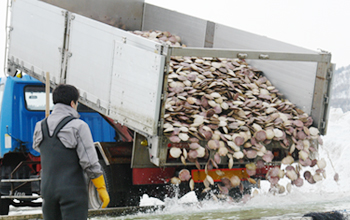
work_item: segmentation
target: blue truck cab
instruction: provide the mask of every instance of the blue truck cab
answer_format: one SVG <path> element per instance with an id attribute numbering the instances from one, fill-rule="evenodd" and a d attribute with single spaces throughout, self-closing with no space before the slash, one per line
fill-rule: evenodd
<path id="1" fill-rule="evenodd" d="M 33 133 L 36 123 L 45 117 L 46 96 L 44 84 L 28 75 L 21 77 L 0 77 L 0 176 L 1 181 L 0 186 L 1 199 L 0 200 L 0 214 L 7 214 L 9 209 L 9 203 L 15 206 L 22 205 L 33 205 L 31 196 L 34 192 L 40 194 L 40 186 L 39 182 L 34 182 L 18 183 L 9 181 L 12 179 L 28 179 L 35 178 L 40 176 L 40 154 L 32 148 L 33 138 Z M 91 130 L 94 142 L 116 142 L 116 131 L 100 114 L 90 109 L 83 105 L 79 105 L 78 110 L 81 119 L 85 121 L 89 126 Z M 20 202 L 15 203 L 12 199 L 16 196 L 21 196 Z M 53 110 L 53 106 L 51 94 L 50 95 L 51 104 L 49 109 Z"/>

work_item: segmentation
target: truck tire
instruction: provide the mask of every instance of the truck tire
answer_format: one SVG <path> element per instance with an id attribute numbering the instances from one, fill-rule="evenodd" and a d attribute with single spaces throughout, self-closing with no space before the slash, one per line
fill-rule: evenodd
<path id="1" fill-rule="evenodd" d="M 0 199 L 0 215 L 8 215 L 9 211 L 10 199 Z"/>
<path id="2" fill-rule="evenodd" d="M 116 200 L 117 199 L 115 194 L 113 193 L 114 191 L 113 186 L 114 188 L 110 167 L 106 165 L 103 159 L 100 159 L 99 162 L 101 165 L 106 185 L 106 187 L 110 197 L 110 202 L 108 206 L 108 207 L 112 207 L 115 206 Z M 89 209 L 98 209 L 101 207 L 102 203 L 100 199 L 97 191 L 94 185 L 90 179 L 88 182 L 89 207 Z"/>

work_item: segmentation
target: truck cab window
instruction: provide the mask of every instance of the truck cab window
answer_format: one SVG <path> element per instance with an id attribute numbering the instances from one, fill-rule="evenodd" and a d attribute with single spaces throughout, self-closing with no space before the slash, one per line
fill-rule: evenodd
<path id="1" fill-rule="evenodd" d="M 46 101 L 45 87 L 43 86 L 27 86 L 24 88 L 25 98 L 26 107 L 28 110 L 35 111 L 45 111 Z M 52 110 L 54 105 L 52 99 L 52 93 L 50 93 L 50 110 Z"/>

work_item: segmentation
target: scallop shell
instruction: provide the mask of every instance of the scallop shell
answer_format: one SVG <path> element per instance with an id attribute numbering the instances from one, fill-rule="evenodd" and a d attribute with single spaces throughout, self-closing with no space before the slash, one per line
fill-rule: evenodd
<path id="1" fill-rule="evenodd" d="M 319 130 L 318 129 L 314 127 L 310 127 L 309 129 L 310 135 L 315 136 L 317 136 L 319 134 Z"/>
<path id="2" fill-rule="evenodd" d="M 293 184 L 297 186 L 297 187 L 301 187 L 303 184 L 303 179 L 301 178 L 297 178 L 297 179 L 293 181 Z"/>
<path id="3" fill-rule="evenodd" d="M 178 143 L 182 140 L 177 136 L 172 136 L 168 139 L 173 143 Z"/>
<path id="4" fill-rule="evenodd" d="M 324 169 L 326 166 L 326 162 L 324 158 L 321 159 L 317 161 L 317 165 L 319 168 L 320 169 Z"/>
<path id="5" fill-rule="evenodd" d="M 289 194 L 291 191 L 291 186 L 292 188 L 291 183 L 288 183 L 286 186 L 286 188 Z"/>
<path id="6" fill-rule="evenodd" d="M 237 153 L 236 151 L 233 155 L 234 158 L 238 159 L 242 159 L 244 156 L 243 152 L 239 151 Z"/>
<path id="7" fill-rule="evenodd" d="M 274 135 L 275 137 L 280 138 L 283 136 L 283 132 L 279 129 L 275 128 L 274 130 L 273 128 Z"/>
<path id="8" fill-rule="evenodd" d="M 200 147 L 202 146 L 197 143 L 198 142 L 194 142 L 190 144 L 190 149 L 195 150 L 199 148 Z M 197 140 L 198 140 L 198 139 L 197 138 Z"/>
<path id="9" fill-rule="evenodd" d="M 228 167 L 230 170 L 233 166 L 233 158 L 230 158 L 228 163 Z"/>
<path id="10" fill-rule="evenodd" d="M 186 100 L 189 104 L 193 104 L 196 103 L 196 98 L 192 97 L 188 97 Z"/>
<path id="11" fill-rule="evenodd" d="M 186 166 L 187 165 L 186 160 L 186 159 L 182 154 L 181 158 L 180 158 L 182 163 Z"/>
<path id="12" fill-rule="evenodd" d="M 195 150 L 198 152 L 198 156 L 197 157 L 201 158 L 205 156 L 205 148 L 201 147 L 200 147 Z"/>
<path id="13" fill-rule="evenodd" d="M 174 158 L 179 158 L 182 153 L 181 149 L 176 147 L 172 147 L 170 150 L 170 155 Z"/>
<path id="14" fill-rule="evenodd" d="M 181 133 L 180 132 L 179 137 L 182 141 L 187 141 L 189 139 L 189 135 L 185 133 Z"/>
<path id="15" fill-rule="evenodd" d="M 188 153 L 188 158 L 192 159 L 196 159 L 198 157 L 198 153 L 197 150 L 190 150 Z"/>
<path id="16" fill-rule="evenodd" d="M 184 159 L 187 159 L 187 151 L 184 147 L 183 149 L 183 153 Z"/>
<path id="17" fill-rule="evenodd" d="M 239 147 L 234 143 L 236 142 L 231 141 L 227 141 L 227 145 L 235 151 L 235 152 L 240 151 L 240 147 Z"/>
<path id="18" fill-rule="evenodd" d="M 218 149 L 220 147 L 219 142 L 218 140 L 210 140 L 208 143 L 208 148 L 214 150 Z"/>
<path id="19" fill-rule="evenodd" d="M 337 183 L 339 180 L 339 174 L 337 172 L 334 176 L 334 179 Z"/>
<path id="20" fill-rule="evenodd" d="M 173 127 L 169 127 L 164 130 L 165 133 L 169 132 L 174 131 L 174 128 Z"/>
<path id="21" fill-rule="evenodd" d="M 275 135 L 274 130 L 270 129 L 266 130 L 266 138 L 270 140 L 274 138 Z"/>
<path id="22" fill-rule="evenodd" d="M 282 159 L 282 163 L 286 165 L 289 165 L 293 163 L 294 162 L 294 158 L 291 156 L 290 155 L 286 156 L 286 157 Z"/>
<path id="23" fill-rule="evenodd" d="M 182 181 L 188 181 L 192 178 L 191 177 L 190 173 L 188 169 L 182 169 L 179 173 L 179 179 Z"/>
<path id="24" fill-rule="evenodd" d="M 277 185 L 278 191 L 279 194 L 283 194 L 285 191 L 286 190 L 284 186 L 282 185 Z"/>
<path id="25" fill-rule="evenodd" d="M 248 151 L 243 150 L 243 152 L 245 152 L 246 157 L 250 159 L 252 159 L 256 158 L 257 154 L 257 151 L 255 150 L 246 150 Z"/>
<path id="26" fill-rule="evenodd" d="M 181 131 L 186 133 L 190 130 L 186 127 L 183 126 L 179 128 L 180 130 Z M 180 138 L 181 140 L 181 137 Z"/>
<path id="27" fill-rule="evenodd" d="M 286 171 L 286 176 L 293 181 L 297 179 L 298 177 L 298 176 L 294 170 L 290 170 Z"/>
<path id="28" fill-rule="evenodd" d="M 292 154 L 294 152 L 295 148 L 295 144 L 292 144 L 290 148 L 290 149 L 289 153 Z"/>
<path id="29" fill-rule="evenodd" d="M 208 176 L 207 174 L 206 179 L 209 183 L 209 184 L 214 185 L 214 180 L 213 179 L 209 174 Z"/>
<path id="30" fill-rule="evenodd" d="M 221 156 L 226 156 L 228 152 L 228 149 L 225 147 L 220 147 L 218 150 L 218 154 Z"/>
<path id="31" fill-rule="evenodd" d="M 192 192 L 194 189 L 194 181 L 192 178 L 189 183 L 189 186 Z"/>
<path id="32" fill-rule="evenodd" d="M 313 174 L 313 179 L 316 183 L 317 182 L 322 180 L 322 178 L 321 174 L 317 174 L 317 172 L 314 176 Z"/>
<path id="33" fill-rule="evenodd" d="M 306 151 L 302 150 L 300 151 L 299 152 L 299 158 L 305 160 L 307 159 L 309 155 Z"/>
<path id="34" fill-rule="evenodd" d="M 178 177 L 174 177 L 172 178 L 171 179 L 171 184 L 178 185 L 182 182 L 181 181 Z"/>
<path id="35" fill-rule="evenodd" d="M 221 67 L 221 63 L 217 62 L 212 62 L 211 65 L 215 68 L 219 69 Z"/>
<path id="36" fill-rule="evenodd" d="M 259 125 L 255 123 L 252 125 L 252 126 L 255 131 L 257 132 L 263 129 L 262 128 L 260 125 Z"/>
<path id="37" fill-rule="evenodd" d="M 274 156 L 271 151 L 267 151 L 262 158 L 265 162 L 271 162 L 273 160 Z"/>
<path id="38" fill-rule="evenodd" d="M 261 142 L 265 140 L 266 140 L 267 136 L 266 132 L 263 130 L 259 130 L 259 131 L 255 133 L 255 136 L 256 140 Z"/>
<path id="39" fill-rule="evenodd" d="M 230 178 L 230 182 L 232 187 L 236 187 L 240 185 L 241 182 L 239 177 L 234 175 Z"/>

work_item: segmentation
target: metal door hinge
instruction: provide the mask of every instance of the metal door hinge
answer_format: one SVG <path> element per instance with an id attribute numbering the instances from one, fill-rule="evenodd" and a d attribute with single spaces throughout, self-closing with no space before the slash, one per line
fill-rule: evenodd
<path id="1" fill-rule="evenodd" d="M 324 96 L 324 104 L 329 104 L 329 97 L 326 93 Z"/>
<path id="2" fill-rule="evenodd" d="M 166 53 L 164 54 L 165 50 L 164 48 L 166 48 L 162 45 L 158 45 L 154 46 L 156 47 L 155 53 L 160 54 L 160 55 L 166 55 Z"/>
<path id="3" fill-rule="evenodd" d="M 326 75 L 327 80 L 328 80 L 332 79 L 333 75 L 333 68 L 328 68 L 327 73 L 327 77 Z"/>

